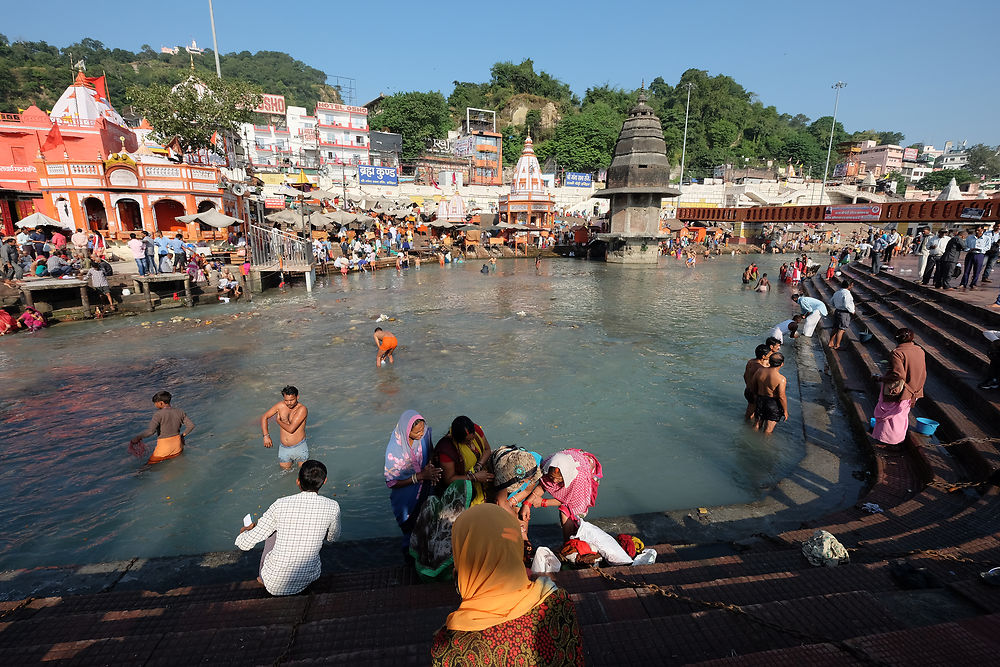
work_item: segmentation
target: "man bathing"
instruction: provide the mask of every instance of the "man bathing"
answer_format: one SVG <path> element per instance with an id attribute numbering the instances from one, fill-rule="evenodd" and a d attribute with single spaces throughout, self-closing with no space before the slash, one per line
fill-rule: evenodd
<path id="1" fill-rule="evenodd" d="M 390 364 L 394 364 L 393 353 L 399 343 L 396 338 L 392 333 L 385 331 L 378 326 L 374 331 L 374 339 L 379 348 L 376 357 L 376 368 L 383 366 L 387 359 Z"/>
<path id="2" fill-rule="evenodd" d="M 755 357 L 747 362 L 743 376 L 745 384 L 744 396 L 748 403 L 745 413 L 745 419 L 748 421 L 752 419 L 755 413 L 756 407 L 756 398 L 752 389 L 755 376 L 762 369 L 768 367 L 768 359 L 772 353 L 771 348 L 766 344 L 760 344 L 755 349 Z"/>
<path id="3" fill-rule="evenodd" d="M 157 434 L 157 443 L 152 455 L 147 463 L 154 463 L 177 456 L 182 452 L 185 438 L 194 430 L 195 424 L 184 411 L 171 406 L 172 395 L 168 392 L 162 390 L 152 397 L 156 410 L 146 431 L 135 437 L 131 440 L 130 445 L 135 446 L 145 438 Z M 181 434 L 181 426 L 186 428 L 185 432 Z"/>
<path id="4" fill-rule="evenodd" d="M 308 412 L 306 406 L 298 401 L 298 388 L 288 385 L 281 390 L 282 401 L 277 403 L 261 417 L 264 447 L 271 448 L 273 443 L 269 434 L 268 420 L 273 416 L 280 430 L 280 446 L 278 450 L 278 461 L 281 468 L 287 470 L 291 468 L 293 461 L 297 461 L 300 467 L 310 457 L 305 434 L 306 421 Z"/>
<path id="5" fill-rule="evenodd" d="M 784 357 L 780 352 L 771 354 L 768 360 L 769 365 L 758 370 L 751 381 L 750 390 L 755 395 L 756 401 L 755 413 L 756 417 L 755 430 L 763 430 L 766 434 L 770 434 L 781 419 L 787 420 L 788 414 L 786 392 L 786 378 L 779 373 L 784 361 Z"/>

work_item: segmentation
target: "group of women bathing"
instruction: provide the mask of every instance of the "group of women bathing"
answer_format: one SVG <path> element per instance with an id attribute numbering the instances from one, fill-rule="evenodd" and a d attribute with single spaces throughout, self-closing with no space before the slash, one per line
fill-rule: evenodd
<path id="1" fill-rule="evenodd" d="M 482 504 L 495 504 L 518 523 L 523 557 L 529 563 L 533 551 L 526 535 L 532 508 L 558 507 L 564 539 L 568 540 L 576 531 L 580 521 L 594 505 L 602 470 L 596 456 L 578 449 L 567 449 L 544 458 L 537 453 L 514 446 L 491 447 L 482 428 L 465 415 L 455 418 L 448 433 L 434 444 L 431 428 L 417 411 L 407 411 L 400 418 L 387 444 L 384 473 L 394 514 L 403 534 L 403 553 L 412 558 L 419 574 L 425 579 L 448 578 L 453 574 L 452 529 L 457 517 L 470 508 Z"/>

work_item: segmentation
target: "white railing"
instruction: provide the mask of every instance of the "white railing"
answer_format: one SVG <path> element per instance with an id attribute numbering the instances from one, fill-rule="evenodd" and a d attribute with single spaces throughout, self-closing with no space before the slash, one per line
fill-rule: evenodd
<path id="1" fill-rule="evenodd" d="M 248 233 L 248 239 L 251 252 L 251 266 L 257 269 L 310 271 L 314 260 L 311 241 L 278 229 L 265 227 L 250 223 Z"/>

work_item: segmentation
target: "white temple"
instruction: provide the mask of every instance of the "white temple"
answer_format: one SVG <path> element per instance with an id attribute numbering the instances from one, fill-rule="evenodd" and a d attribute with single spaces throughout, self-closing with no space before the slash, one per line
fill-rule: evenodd
<path id="1" fill-rule="evenodd" d="M 514 170 L 510 194 L 501 196 L 499 202 L 500 221 L 526 225 L 536 229 L 551 228 L 554 222 L 554 198 L 543 181 L 540 165 L 534 152 L 531 138 L 528 136 L 525 141 L 524 148 Z"/>
<path id="2" fill-rule="evenodd" d="M 88 83 L 83 73 L 79 72 L 73 84 L 67 88 L 52 108 L 50 118 L 54 121 L 84 125 L 90 125 L 102 118 L 111 123 L 123 128 L 127 127 L 125 121 L 111 105 L 107 99 L 101 96 L 92 84 Z"/>

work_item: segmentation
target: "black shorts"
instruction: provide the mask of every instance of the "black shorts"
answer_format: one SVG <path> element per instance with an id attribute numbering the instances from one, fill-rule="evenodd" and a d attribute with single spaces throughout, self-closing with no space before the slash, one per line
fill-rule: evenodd
<path id="1" fill-rule="evenodd" d="M 101 295 L 108 295 L 110 292 L 109 286 L 97 286 L 93 288 Z"/>
<path id="2" fill-rule="evenodd" d="M 852 317 L 850 312 L 843 310 L 836 310 L 834 316 L 835 322 L 835 328 L 839 331 L 848 329 L 850 325 Z"/>
<path id="3" fill-rule="evenodd" d="M 756 396 L 756 408 L 755 413 L 758 420 L 780 422 L 784 415 L 779 402 L 775 397 L 763 396 Z"/>

